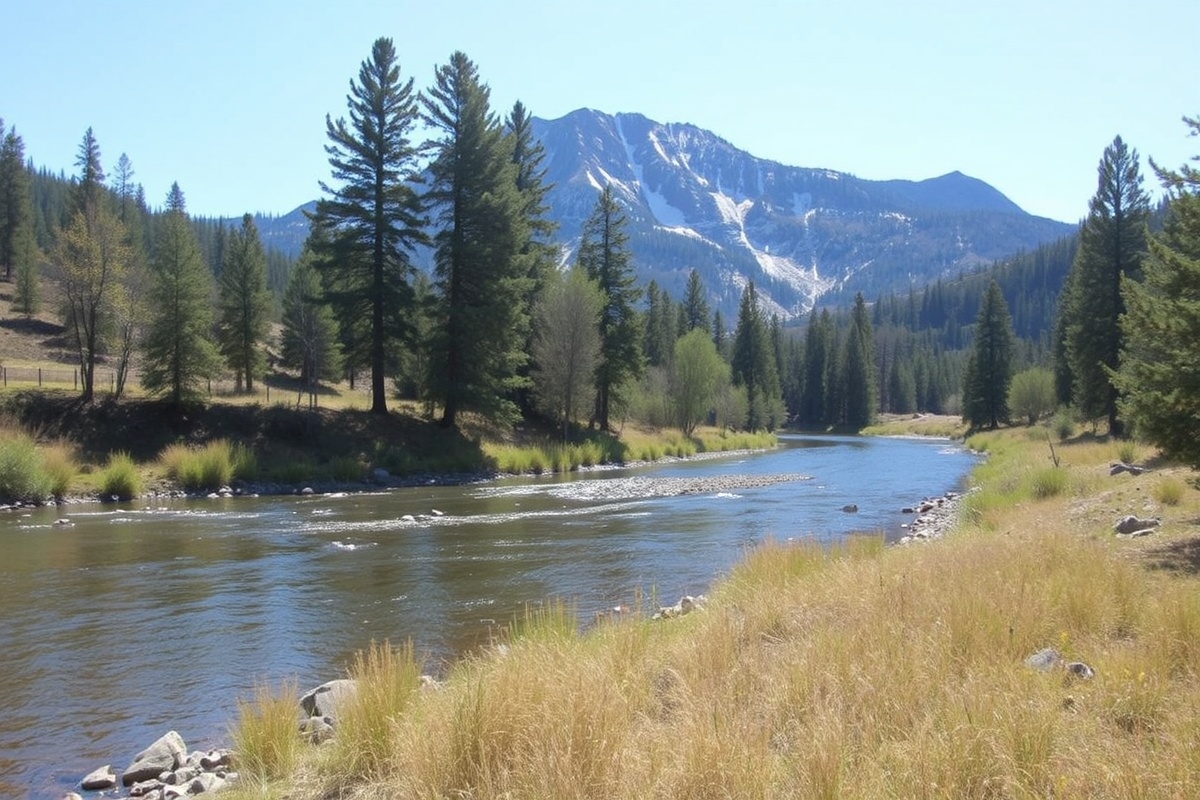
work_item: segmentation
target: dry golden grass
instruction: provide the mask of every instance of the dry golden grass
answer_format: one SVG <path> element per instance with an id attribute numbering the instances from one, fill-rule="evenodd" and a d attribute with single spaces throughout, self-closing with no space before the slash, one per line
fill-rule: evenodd
<path id="1" fill-rule="evenodd" d="M 1187 484 L 1177 504 L 1163 507 L 1151 495 L 1153 476 L 1107 475 L 1114 448 L 1103 441 L 1055 445 L 1066 477 L 1062 490 L 1039 498 L 1030 473 L 1047 467 L 1048 447 L 1026 431 L 1006 431 L 973 441 L 992 453 L 974 496 L 991 496 L 956 533 L 932 545 L 889 548 L 869 537 L 827 551 L 800 544 L 770 543 L 753 550 L 712 595 L 706 610 L 663 622 L 635 619 L 575 632 L 570 612 L 556 607 L 520 626 L 520 633 L 503 650 L 471 658 L 456 666 L 440 691 L 419 693 L 390 719 L 384 768 L 355 772 L 320 747 L 291 783 L 255 784 L 244 797 L 685 798 L 865 798 L 1188 797 L 1200 783 L 1200 603 L 1196 489 Z M 1027 656 L 1047 646 L 1096 669 L 1093 680 L 1074 679 L 1062 670 L 1040 673 L 1025 665 Z M 1142 539 L 1115 539 L 1111 522 L 1125 513 L 1162 515 L 1161 533 Z"/>

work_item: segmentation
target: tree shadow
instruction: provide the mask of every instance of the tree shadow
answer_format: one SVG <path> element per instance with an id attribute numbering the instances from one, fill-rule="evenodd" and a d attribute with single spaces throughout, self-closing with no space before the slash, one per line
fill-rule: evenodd
<path id="1" fill-rule="evenodd" d="M 1189 536 L 1160 544 L 1148 549 L 1144 557 L 1149 568 L 1183 576 L 1193 576 L 1200 575 L 1200 532 Z M 1200 530 L 1200 518 L 1185 523 Z"/>

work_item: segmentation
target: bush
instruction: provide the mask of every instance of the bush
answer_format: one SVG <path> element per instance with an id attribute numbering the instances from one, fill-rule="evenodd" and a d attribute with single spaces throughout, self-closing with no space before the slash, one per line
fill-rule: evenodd
<path id="1" fill-rule="evenodd" d="M 100 479 L 100 493 L 103 498 L 110 498 L 120 500 L 130 500 L 140 495 L 143 490 L 142 479 L 137 467 L 130 455 L 124 452 L 119 452 L 111 455 Z"/>
<path id="2" fill-rule="evenodd" d="M 1076 424 L 1071 413 L 1068 409 L 1063 408 L 1058 411 L 1053 418 L 1052 425 L 1053 429 L 1060 441 L 1064 441 L 1072 437 L 1075 433 Z"/>
<path id="3" fill-rule="evenodd" d="M 0 439 L 0 500 L 13 501 L 42 501 L 52 493 L 53 483 L 51 477 L 44 468 L 41 456 L 32 438 L 23 433 L 5 434 L 5 439 Z"/>
<path id="4" fill-rule="evenodd" d="M 1031 368 L 1015 375 L 1010 383 L 1008 402 L 1012 413 L 1027 420 L 1027 424 L 1032 426 L 1043 416 L 1053 411 L 1056 403 L 1053 372 L 1044 368 Z"/>

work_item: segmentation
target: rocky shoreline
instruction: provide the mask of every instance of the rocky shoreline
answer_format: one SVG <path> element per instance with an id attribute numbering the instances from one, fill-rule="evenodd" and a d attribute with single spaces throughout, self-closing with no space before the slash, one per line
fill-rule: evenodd
<path id="1" fill-rule="evenodd" d="M 919 503 L 902 509 L 903 514 L 914 516 L 913 522 L 901 525 L 905 533 L 896 543 L 900 545 L 905 545 L 936 540 L 941 538 L 953 528 L 957 522 L 957 517 L 963 496 L 960 492 L 950 491 L 939 497 L 933 498 L 925 498 Z"/>

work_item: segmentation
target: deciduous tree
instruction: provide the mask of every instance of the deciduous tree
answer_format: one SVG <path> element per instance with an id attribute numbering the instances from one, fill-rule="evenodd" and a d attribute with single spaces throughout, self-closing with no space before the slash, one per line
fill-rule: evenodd
<path id="1" fill-rule="evenodd" d="M 686 436 L 691 436 L 698 424 L 702 423 L 715 407 L 722 391 L 730 380 L 730 367 L 720 356 L 706 330 L 697 326 L 675 342 L 672 364 L 671 395 L 676 421 Z"/>
<path id="2" fill-rule="evenodd" d="M 578 266 L 563 275 L 553 275 L 545 285 L 536 309 L 536 322 L 533 341 L 534 379 L 535 393 L 543 410 L 560 423 L 566 441 L 570 423 L 590 404 L 595 371 L 600 359 L 599 318 L 604 305 L 604 297 L 598 286 Z"/>

